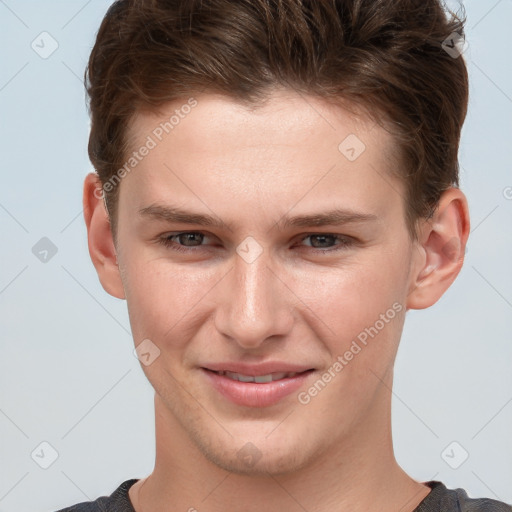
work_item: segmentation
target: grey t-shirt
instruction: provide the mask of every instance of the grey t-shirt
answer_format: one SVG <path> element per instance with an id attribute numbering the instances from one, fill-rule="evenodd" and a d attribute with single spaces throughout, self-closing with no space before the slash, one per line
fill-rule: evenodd
<path id="1" fill-rule="evenodd" d="M 478 499 L 470 499 L 465 491 L 461 489 L 450 490 L 442 483 L 438 481 L 425 482 L 432 490 L 413 512 L 512 512 L 512 506 L 499 501 L 484 498 Z M 108 497 L 101 497 L 92 502 L 84 502 L 62 509 L 56 512 L 135 512 L 128 495 L 128 490 L 138 479 L 131 479 L 124 482 Z"/>

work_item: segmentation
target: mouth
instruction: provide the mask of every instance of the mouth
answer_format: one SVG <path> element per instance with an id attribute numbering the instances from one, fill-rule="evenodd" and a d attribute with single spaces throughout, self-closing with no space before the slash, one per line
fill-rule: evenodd
<path id="1" fill-rule="evenodd" d="M 248 383 L 252 382 L 259 383 L 265 383 L 278 381 L 289 378 L 293 378 L 300 373 L 305 373 L 303 372 L 279 372 L 271 373 L 264 375 L 252 376 L 234 372 L 226 371 L 213 371 L 217 374 L 228 378 L 236 381 Z M 308 371 L 313 371 L 311 370 L 305 370 Z"/>
<path id="2" fill-rule="evenodd" d="M 308 369 L 300 371 L 273 372 L 257 375 L 253 375 L 225 370 L 214 370 L 202 367 L 201 369 L 211 387 L 218 392 L 220 396 L 239 406 L 252 407 L 268 407 L 278 403 L 304 386 L 310 375 L 314 373 L 314 369 Z"/>

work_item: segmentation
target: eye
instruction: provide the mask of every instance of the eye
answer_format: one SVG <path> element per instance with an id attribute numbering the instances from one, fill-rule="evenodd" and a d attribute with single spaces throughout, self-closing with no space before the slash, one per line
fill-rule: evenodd
<path id="1" fill-rule="evenodd" d="M 206 235 L 201 232 L 182 232 L 180 233 L 168 234 L 158 239 L 158 242 L 165 246 L 177 251 L 186 252 L 194 251 L 194 248 L 202 246 L 201 242 L 205 239 Z"/>
<path id="2" fill-rule="evenodd" d="M 175 251 L 187 253 L 195 252 L 207 249 L 210 245 L 201 243 L 209 239 L 209 236 L 202 232 L 193 232 L 170 233 L 158 238 L 158 243 Z M 320 233 L 303 235 L 300 241 L 304 241 L 310 239 L 311 243 L 305 245 L 316 253 L 329 253 L 345 249 L 355 244 L 355 240 L 351 237 L 343 235 Z"/>
<path id="3" fill-rule="evenodd" d="M 302 238 L 302 241 L 310 239 L 312 243 L 308 246 L 313 248 L 315 252 L 332 252 L 344 249 L 354 244 L 355 240 L 351 237 L 343 235 L 320 233 L 309 234 Z M 338 244 L 333 246 L 336 242 L 338 240 Z"/>

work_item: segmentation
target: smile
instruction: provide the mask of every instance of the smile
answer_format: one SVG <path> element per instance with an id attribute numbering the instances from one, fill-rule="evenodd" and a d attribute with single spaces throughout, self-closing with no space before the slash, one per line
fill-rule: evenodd
<path id="1" fill-rule="evenodd" d="M 257 376 L 253 376 L 245 375 L 238 373 L 226 371 L 218 371 L 217 374 L 223 376 L 225 376 L 233 380 L 249 383 L 251 382 L 260 383 L 266 383 L 270 382 L 277 381 L 287 378 L 291 378 L 298 374 L 295 372 L 280 372 L 272 373 L 265 375 Z"/>
<path id="2" fill-rule="evenodd" d="M 296 372 L 276 372 L 259 375 L 252 375 L 224 370 L 214 370 L 202 368 L 202 372 L 210 386 L 225 399 L 239 406 L 258 408 L 275 405 L 287 397 L 297 392 L 304 386 L 314 372 L 313 369 Z"/>

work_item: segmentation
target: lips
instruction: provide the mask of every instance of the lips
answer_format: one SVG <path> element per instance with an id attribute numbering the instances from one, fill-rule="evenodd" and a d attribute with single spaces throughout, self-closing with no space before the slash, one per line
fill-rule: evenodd
<path id="1" fill-rule="evenodd" d="M 285 362 L 275 361 L 270 361 L 263 363 L 254 364 L 239 362 L 231 362 L 209 363 L 202 366 L 206 369 L 216 372 L 230 372 L 248 376 L 261 376 L 276 373 L 300 373 L 312 369 L 310 365 L 293 364 Z"/>
<path id="2" fill-rule="evenodd" d="M 241 382 L 248 382 L 265 383 L 277 381 L 287 378 L 291 378 L 298 374 L 295 372 L 280 372 L 272 373 L 264 375 L 255 375 L 257 376 L 246 375 L 239 373 L 227 371 L 214 372 L 218 374 L 218 375 L 225 376 L 233 380 Z"/>
<path id="3" fill-rule="evenodd" d="M 201 369 L 209 384 L 224 398 L 237 405 L 249 407 L 267 407 L 276 404 L 295 391 L 299 390 L 314 371 L 311 367 L 274 362 L 257 365 L 237 363 L 212 364 Z"/>

